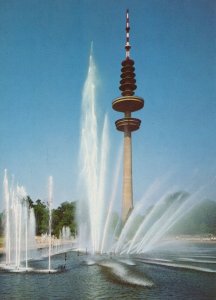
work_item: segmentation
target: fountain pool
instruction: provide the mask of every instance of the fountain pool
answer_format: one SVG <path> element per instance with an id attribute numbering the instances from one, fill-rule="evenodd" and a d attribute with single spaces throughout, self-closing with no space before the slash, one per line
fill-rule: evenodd
<path id="1" fill-rule="evenodd" d="M 195 299 L 199 300 L 208 299 L 214 299 L 216 292 L 215 282 L 216 278 L 216 249 L 215 244 L 207 244 L 175 242 L 166 244 L 146 255 L 129 255 L 107 257 L 107 255 L 93 256 L 84 254 L 77 256 L 77 252 L 67 252 L 66 271 L 52 274 L 35 273 L 31 272 L 14 274 L 0 271 L 0 291 L 1 299 L 72 299 L 76 300 L 81 299 L 164 299 Z M 29 262 L 29 266 L 39 270 L 47 267 L 48 260 L 47 259 Z M 52 257 L 52 267 L 56 269 L 61 265 L 64 260 L 64 254 L 59 254 Z"/>

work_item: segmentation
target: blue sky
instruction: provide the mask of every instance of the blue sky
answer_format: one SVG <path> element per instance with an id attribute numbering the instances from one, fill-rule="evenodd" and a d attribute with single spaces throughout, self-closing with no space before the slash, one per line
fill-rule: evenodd
<path id="1" fill-rule="evenodd" d="M 136 94 L 145 98 L 145 108 L 133 115 L 142 119 L 141 129 L 133 135 L 134 200 L 140 199 L 146 188 L 157 178 L 169 177 L 168 186 L 173 184 L 185 189 L 192 185 L 194 189 L 202 184 L 207 184 L 215 179 L 216 173 L 216 50 L 216 2 L 211 0 L 135 0 L 131 1 L 67 0 L 0 0 L 0 180 L 3 181 L 4 168 L 7 168 L 10 174 L 14 174 L 17 181 L 25 186 L 32 199 L 46 199 L 48 175 L 54 176 L 54 204 L 58 205 L 62 201 L 79 199 L 77 180 L 79 173 L 78 159 L 79 149 L 81 102 L 82 90 L 87 72 L 91 40 L 94 44 L 94 56 L 98 71 L 97 104 L 99 122 L 102 122 L 105 112 L 109 115 L 111 150 L 112 158 L 117 156 L 117 148 L 124 136 L 115 130 L 114 121 L 122 115 L 112 110 L 111 104 L 113 99 L 119 96 L 120 63 L 124 59 L 125 27 L 125 10 L 129 7 L 131 28 L 131 56 L 135 61 L 137 85 Z M 211 185 L 206 196 L 215 198 L 215 190 Z"/>

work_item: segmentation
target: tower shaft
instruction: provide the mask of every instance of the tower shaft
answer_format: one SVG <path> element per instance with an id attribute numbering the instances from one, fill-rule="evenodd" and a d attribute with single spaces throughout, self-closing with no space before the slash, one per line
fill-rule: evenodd
<path id="1" fill-rule="evenodd" d="M 131 132 L 129 131 L 125 131 L 124 134 L 124 149 L 123 176 L 123 189 L 122 210 L 122 221 L 124 224 L 133 208 L 133 196 L 132 175 L 132 147 Z"/>

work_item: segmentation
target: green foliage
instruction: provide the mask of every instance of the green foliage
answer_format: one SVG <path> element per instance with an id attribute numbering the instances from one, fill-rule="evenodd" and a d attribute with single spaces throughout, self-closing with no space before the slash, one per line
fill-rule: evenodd
<path id="1" fill-rule="evenodd" d="M 198 204 L 193 207 L 188 213 L 186 208 L 185 213 L 183 217 L 169 230 L 169 234 L 174 235 L 179 235 L 184 234 L 188 235 L 205 234 L 211 234 L 216 235 L 216 202 L 211 200 L 205 200 Z M 176 193 L 171 194 L 166 197 L 163 202 L 156 204 L 148 208 L 144 217 L 145 218 L 151 216 L 145 226 L 150 229 L 154 224 L 155 220 L 159 220 L 165 214 L 172 215 L 180 205 L 184 203 L 187 199 L 189 195 L 188 193 L 181 191 Z"/>
<path id="2" fill-rule="evenodd" d="M 54 235 L 58 237 L 59 237 L 60 232 L 63 227 L 63 226 L 67 226 L 70 228 L 71 234 L 75 236 L 76 232 L 75 212 L 76 206 L 75 202 L 63 202 L 57 209 L 53 209 L 52 214 L 52 230 Z"/>
<path id="3" fill-rule="evenodd" d="M 167 215 L 165 214 L 172 215 L 173 215 L 178 207 L 184 203 L 189 195 L 189 194 L 183 191 L 179 191 L 179 192 L 172 193 L 167 195 L 160 201 L 153 205 L 149 206 L 147 210 L 146 211 L 144 216 L 138 215 L 136 217 L 133 227 L 131 231 L 130 237 L 132 237 L 133 233 L 137 231 L 139 226 L 143 221 L 145 218 L 145 227 L 146 231 L 150 230 L 155 224 L 156 221 L 163 218 Z"/>
<path id="4" fill-rule="evenodd" d="M 63 226 L 67 226 L 70 228 L 72 236 L 73 235 L 75 235 L 77 230 L 76 229 L 75 214 L 75 210 L 76 206 L 75 202 L 63 202 L 57 209 L 53 209 L 52 212 L 52 234 L 58 237 L 59 237 L 60 231 L 62 230 Z M 47 205 L 39 199 L 34 203 L 30 197 L 28 195 L 27 199 L 29 206 L 33 208 L 34 210 L 36 222 L 36 234 L 39 235 L 44 234 L 48 232 L 49 216 L 49 211 Z"/>
<path id="5" fill-rule="evenodd" d="M 49 231 L 48 230 L 49 214 L 48 209 L 44 202 L 42 202 L 39 198 L 34 205 L 32 200 L 32 204 L 31 204 L 34 209 L 35 216 L 36 222 L 36 235 L 40 235 L 45 233 Z M 30 197 L 28 197 L 29 199 L 30 201 Z"/>
<path id="6" fill-rule="evenodd" d="M 215 202 L 211 200 L 205 200 L 198 204 L 175 225 L 170 232 L 170 233 L 177 234 L 212 234 L 216 235 L 216 202 Z"/>
<path id="7" fill-rule="evenodd" d="M 77 231 L 75 219 L 76 202 L 64 202 L 56 209 L 52 209 L 52 234 L 59 237 L 60 232 L 64 226 L 69 226 L 71 233 L 74 237 Z M 34 209 L 35 218 L 36 222 L 36 235 L 44 234 L 48 232 L 49 216 L 49 211 L 47 205 L 39 199 L 34 202 L 28 195 L 26 199 L 30 207 Z M 4 232 L 3 219 L 4 219 L 4 215 L 3 211 L 0 215 L 0 236 L 2 236 Z"/>
<path id="8" fill-rule="evenodd" d="M 4 219 L 3 221 L 4 217 L 4 213 L 2 213 L 4 212 L 0 213 L 0 236 L 3 236 L 4 232 L 4 223 L 3 225 Z"/>
<path id="9" fill-rule="evenodd" d="M 180 220 L 169 232 L 171 234 L 212 234 L 216 235 L 216 201 L 206 200 L 197 205 Z M 58 237 L 63 226 L 67 226 L 71 229 L 71 234 L 75 236 L 77 229 L 75 213 L 76 211 L 76 202 L 63 202 L 58 208 L 52 210 L 52 234 Z M 153 224 L 151 223 L 158 219 L 169 209 L 172 214 L 172 210 L 175 210 L 175 203 L 178 207 L 178 202 L 184 202 L 188 196 L 188 193 L 180 192 L 169 195 L 160 205 L 157 204 L 150 207 L 144 216 L 138 215 L 132 227 L 130 232 L 135 232 L 143 220 L 151 213 L 152 217 L 148 223 L 149 229 Z M 40 235 L 48 232 L 49 213 L 47 205 L 39 199 L 34 203 L 29 196 L 26 199 L 30 205 L 34 210 L 36 221 L 36 234 Z M 120 233 L 121 225 L 118 214 L 113 212 L 110 223 L 113 231 L 117 227 L 117 235 Z M 3 226 L 4 220 L 4 215 L 3 211 L 0 215 L 0 236 L 2 236 L 4 230 Z"/>
<path id="10" fill-rule="evenodd" d="M 31 200 L 30 196 L 27 196 L 25 199 L 25 200 L 28 204 L 30 208 L 33 208 L 34 207 L 34 203 L 32 199 Z"/>
<path id="11" fill-rule="evenodd" d="M 4 246 L 4 238 L 0 236 L 0 248 Z"/>

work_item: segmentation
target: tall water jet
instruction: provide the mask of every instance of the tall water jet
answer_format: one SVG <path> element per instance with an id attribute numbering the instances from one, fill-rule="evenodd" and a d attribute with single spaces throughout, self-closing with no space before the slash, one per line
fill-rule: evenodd
<path id="1" fill-rule="evenodd" d="M 82 97 L 82 107 L 81 130 L 80 165 L 81 163 L 81 178 L 83 193 L 84 191 L 83 199 L 79 201 L 78 206 L 79 246 L 81 248 L 88 248 L 90 252 L 94 253 L 100 251 L 102 235 L 104 224 L 104 208 L 105 198 L 104 189 L 107 166 L 108 144 L 108 123 L 107 116 L 105 116 L 102 133 L 99 132 L 99 127 L 96 112 L 96 97 L 95 88 L 97 83 L 96 72 L 96 68 L 93 57 L 93 52 L 91 48 L 88 72 L 86 80 L 84 85 Z"/>
<path id="2" fill-rule="evenodd" d="M 109 250 L 110 252 L 110 247 L 111 249 L 113 243 L 113 239 L 115 236 L 115 229 L 111 234 L 111 239 L 109 243 L 108 240 L 108 230 L 110 226 L 111 218 L 113 212 L 114 202 L 116 198 L 117 190 L 119 182 L 121 162 L 122 152 L 122 148 L 120 148 L 116 166 L 116 169 L 113 177 L 114 179 L 112 187 L 112 192 L 110 196 L 110 201 L 108 210 L 104 225 L 102 239 L 101 248 L 100 250 L 101 254 L 106 251 Z"/>
<path id="3" fill-rule="evenodd" d="M 71 239 L 71 234 L 70 227 L 68 226 L 63 226 L 60 232 L 60 239 L 64 241 L 66 240 L 67 241 Z"/>
<path id="4" fill-rule="evenodd" d="M 25 190 L 23 186 L 16 185 L 18 186 L 14 187 L 13 182 L 10 186 L 6 169 L 5 170 L 3 186 L 4 192 L 5 214 L 5 264 L 10 268 L 16 269 L 18 270 L 23 267 L 21 262 L 25 262 L 25 269 L 28 270 L 28 260 L 30 256 L 31 256 L 35 249 L 35 221 L 33 209 L 29 205 L 27 195 Z"/>
<path id="5" fill-rule="evenodd" d="M 49 242 L 48 259 L 48 270 L 50 273 L 51 269 L 51 255 L 52 237 L 51 233 L 52 227 L 52 211 L 53 193 L 53 177 L 51 176 L 49 177 L 48 186 L 48 200 L 49 218 L 49 234 L 48 232 L 49 238 Z"/>
<path id="6" fill-rule="evenodd" d="M 6 261 L 6 265 L 10 265 L 11 261 L 11 256 L 10 232 L 10 220 L 9 201 L 9 196 L 10 198 L 9 192 L 8 181 L 7 170 L 5 169 L 4 175 L 3 188 L 4 192 L 5 210 L 5 243 Z"/>

